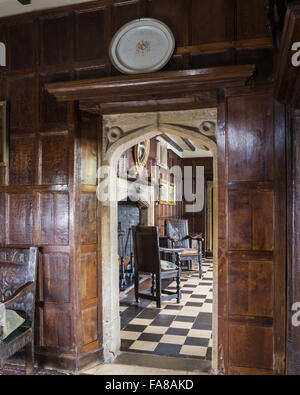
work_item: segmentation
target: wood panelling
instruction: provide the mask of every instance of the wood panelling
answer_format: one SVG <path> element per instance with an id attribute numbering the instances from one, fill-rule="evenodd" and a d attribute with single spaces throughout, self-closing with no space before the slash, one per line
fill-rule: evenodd
<path id="1" fill-rule="evenodd" d="M 9 176 L 9 185 L 34 185 L 35 181 L 36 165 L 35 157 L 36 159 L 36 139 L 28 137 L 24 138 L 18 138 L 11 138 L 10 145 L 10 158 L 14 159 L 10 161 Z"/>
<path id="2" fill-rule="evenodd" d="M 264 261 L 249 261 L 233 259 L 229 259 L 229 270 L 228 279 L 230 284 L 229 291 L 229 313 L 237 315 L 246 315 L 255 316 L 272 317 L 273 313 L 273 266 L 272 262 Z"/>
<path id="3" fill-rule="evenodd" d="M 258 250 L 267 251 L 273 249 L 273 234 L 269 232 L 270 227 L 273 228 L 274 222 L 274 210 L 273 193 L 269 192 L 264 192 L 252 193 L 240 191 L 230 191 L 228 195 L 229 203 L 228 229 L 229 241 L 229 248 L 233 250 Z"/>
<path id="4" fill-rule="evenodd" d="M 244 0 L 248 5 L 249 16 L 245 18 L 244 4 L 240 3 L 239 13 L 235 13 L 234 1 L 226 1 L 226 6 L 220 1 L 201 2 L 194 0 L 117 0 L 102 0 L 89 3 L 0 19 L 0 40 L 6 44 L 8 53 L 8 66 L 0 69 L 0 97 L 8 101 L 10 109 L 10 168 L 0 169 L 1 183 L 0 213 L 1 245 L 19 244 L 40 246 L 42 267 L 39 277 L 38 312 L 37 316 L 38 340 L 37 354 L 44 363 L 75 370 L 83 364 L 99 357 L 101 350 L 101 301 L 95 296 L 90 278 L 95 271 L 90 257 L 86 263 L 80 259 L 87 254 L 96 255 L 98 297 L 101 293 L 101 268 L 98 256 L 100 249 L 100 235 L 95 233 L 101 212 L 91 197 L 92 193 L 81 192 L 81 158 L 92 158 L 94 170 L 95 141 L 90 147 L 83 141 L 83 149 L 81 153 L 80 128 L 77 104 L 58 103 L 44 89 L 44 83 L 111 76 L 114 72 L 108 57 L 108 44 L 115 30 L 132 18 L 150 16 L 165 21 L 174 31 L 177 44 L 184 52 L 175 54 L 165 69 L 178 70 L 205 65 L 216 66 L 244 60 L 232 55 L 232 48 L 220 55 L 220 50 L 204 55 L 202 50 L 190 50 L 185 47 L 219 41 L 230 45 L 240 37 L 248 39 L 265 36 L 262 0 L 253 7 L 253 0 Z M 264 160 L 261 152 L 248 151 L 245 147 L 246 154 L 238 156 L 238 164 L 246 160 L 249 167 L 242 171 L 232 172 L 233 180 L 242 180 L 244 174 L 257 178 L 250 166 Z M 252 138 L 263 139 L 268 158 L 270 139 L 263 132 L 264 118 L 268 111 L 268 105 L 261 102 L 264 109 L 258 104 L 253 104 L 259 114 L 263 113 L 263 117 L 251 124 Z M 172 206 L 168 210 L 165 206 L 159 214 L 161 231 L 164 217 L 181 215 L 180 206 Z M 259 179 L 263 173 L 265 180 L 272 180 L 272 169 L 266 159 L 260 167 Z M 82 301 L 79 297 L 82 265 L 86 265 L 86 276 L 81 289 L 90 291 Z M 247 105 L 241 101 L 234 110 L 237 117 L 242 113 L 247 117 Z M 85 177 L 89 172 L 87 162 L 83 159 L 84 184 L 90 185 L 92 177 Z M 198 106 L 199 94 L 194 93 L 193 102 Z M 255 46 L 270 47 L 268 43 L 251 43 Z M 270 245 L 270 240 L 263 234 L 264 244 Z M 201 98 L 205 105 L 212 102 L 210 94 L 209 100 Z M 237 162 L 231 157 L 232 171 Z M 261 248 L 260 239 L 255 242 L 256 248 Z M 256 58 L 259 73 L 261 59 Z M 143 99 L 144 91 L 134 100 Z M 239 133 L 231 127 L 238 139 Z M 242 16 L 242 22 L 238 21 L 237 15 Z M 241 50 L 234 45 L 234 52 Z M 221 253 L 224 244 L 220 243 Z M 90 355 L 85 359 L 86 351 Z"/>
<path id="5" fill-rule="evenodd" d="M 68 254 L 56 253 L 44 253 L 42 263 L 43 277 L 43 299 L 45 302 L 60 303 L 69 303 L 71 300 L 71 285 L 69 280 L 70 276 L 70 260 Z"/>
<path id="6" fill-rule="evenodd" d="M 228 118 L 228 181 L 265 181 L 272 180 L 273 176 L 273 134 L 268 132 L 272 126 L 273 118 L 273 109 L 271 101 L 266 101 L 264 95 L 258 96 L 253 104 L 251 96 L 245 96 L 241 98 L 235 97 L 229 99 L 228 104 L 229 117 Z M 253 118 L 253 113 L 249 111 L 250 106 L 257 116 Z M 249 133 L 244 133 L 245 128 L 249 128 Z M 244 150 L 239 149 L 243 144 Z"/>
<path id="7" fill-rule="evenodd" d="M 84 61 L 96 59 L 102 59 L 107 56 L 107 48 L 105 48 L 105 8 L 93 8 L 89 9 L 76 12 L 75 19 L 75 30 L 76 34 L 75 49 L 75 59 L 78 61 Z"/>
<path id="8" fill-rule="evenodd" d="M 287 373 L 291 375 L 300 375 L 300 334 L 299 327 L 294 326 L 292 321 L 293 315 L 299 312 L 299 308 L 292 310 L 293 304 L 300 302 L 300 272 L 299 268 L 300 254 L 300 110 L 292 110 L 290 116 L 290 122 L 291 132 L 289 136 L 288 147 L 289 159 L 288 176 L 288 191 L 289 203 L 288 210 L 291 214 L 288 223 L 288 291 L 288 321 L 287 364 Z M 299 322 L 299 318 L 296 320 Z"/>
<path id="9" fill-rule="evenodd" d="M 61 15 L 57 15 L 44 18 L 41 18 L 40 23 L 40 34 L 42 42 L 40 49 L 40 60 L 41 64 L 46 65 L 55 65 L 67 63 L 71 60 L 71 32 L 70 19 L 68 13 Z"/>
<path id="10" fill-rule="evenodd" d="M 224 97 L 220 96 L 218 149 L 219 173 L 219 268 L 219 341 L 222 345 L 219 363 L 225 372 L 242 372 L 244 367 L 255 372 L 261 370 L 283 375 L 285 367 L 285 308 L 286 304 L 285 285 L 285 267 L 286 263 L 285 248 L 285 205 L 286 191 L 284 175 L 286 167 L 285 152 L 285 119 L 283 109 L 272 98 L 270 90 L 267 86 L 260 88 L 229 89 Z"/>
<path id="11" fill-rule="evenodd" d="M 33 20 L 28 19 L 23 22 L 13 23 L 9 26 L 9 64 L 11 70 L 18 70 L 32 68 L 36 61 L 36 33 L 34 29 L 34 24 Z"/>
<path id="12" fill-rule="evenodd" d="M 9 194 L 8 197 L 8 216 L 9 220 L 8 231 L 8 244 L 27 244 L 31 245 L 33 240 L 32 234 L 33 232 L 33 194 Z"/>
<path id="13" fill-rule="evenodd" d="M 40 116 L 39 120 L 40 122 L 39 127 L 40 131 L 52 131 L 57 129 L 60 130 L 66 127 L 67 121 L 67 103 L 58 103 L 53 96 L 51 96 L 44 88 L 45 83 L 65 81 L 71 78 L 68 72 L 56 72 L 54 73 L 44 73 L 39 76 L 40 90 L 40 100 L 39 98 Z"/>
<path id="14" fill-rule="evenodd" d="M 80 280 L 81 286 L 81 301 L 89 301 L 90 299 L 94 299 L 98 297 L 97 280 L 97 252 L 90 252 L 88 253 L 82 253 L 81 258 L 81 276 Z"/>
<path id="15" fill-rule="evenodd" d="M 196 0 L 192 0 L 191 9 L 191 16 L 192 20 L 191 27 L 191 46 L 200 43 L 205 43 L 225 41 L 234 41 L 234 18 L 235 16 L 233 11 L 235 6 L 235 0 L 228 0 L 225 2 L 222 0 L 212 0 L 208 2 L 204 2 Z"/>
<path id="16" fill-rule="evenodd" d="M 83 193 L 80 200 L 81 202 L 81 244 L 97 244 L 97 231 L 96 227 L 97 223 L 97 199 L 95 193 L 91 194 Z"/>
<path id="17" fill-rule="evenodd" d="M 49 184 L 60 185 L 64 185 L 68 184 L 69 151 L 69 135 L 54 135 L 50 136 L 42 136 L 41 141 L 41 184 L 44 185 Z"/>
<path id="18" fill-rule="evenodd" d="M 40 244 L 47 245 L 69 245 L 69 198 L 68 193 L 40 193 L 40 211 L 41 215 L 40 228 Z"/>
<path id="19" fill-rule="evenodd" d="M 27 75 L 23 75 L 15 77 L 8 78 L 7 83 L 7 95 L 10 100 L 10 125 L 12 133 L 19 132 L 23 134 L 27 132 L 31 133 L 35 131 L 36 88 L 35 86 L 36 80 L 34 73 Z"/>
<path id="20" fill-rule="evenodd" d="M 266 37 L 270 36 L 270 33 L 267 28 L 268 24 L 268 20 L 264 1 L 260 0 L 244 1 L 246 0 L 236 0 L 237 26 L 237 39 L 240 40 L 249 38 Z"/>
<path id="21" fill-rule="evenodd" d="M 272 371 L 273 367 L 273 332 L 272 328 L 252 325 L 247 326 L 241 325 L 231 324 L 229 330 L 229 360 L 230 366 L 237 367 L 243 367 L 269 370 Z"/>

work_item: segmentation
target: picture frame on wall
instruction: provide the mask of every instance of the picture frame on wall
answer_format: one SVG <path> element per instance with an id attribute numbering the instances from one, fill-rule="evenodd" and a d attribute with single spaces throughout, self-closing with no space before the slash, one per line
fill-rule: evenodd
<path id="1" fill-rule="evenodd" d="M 159 203 L 162 204 L 168 204 L 169 202 L 169 182 L 165 180 L 161 179 L 160 178 L 159 191 Z"/>
<path id="2" fill-rule="evenodd" d="M 7 102 L 5 101 L 0 101 L 0 167 L 4 167 L 9 165 L 9 141 L 8 131 L 7 110 Z"/>
<path id="3" fill-rule="evenodd" d="M 168 196 L 169 204 L 172 205 L 176 205 L 176 185 L 173 183 L 169 183 L 169 198 Z"/>

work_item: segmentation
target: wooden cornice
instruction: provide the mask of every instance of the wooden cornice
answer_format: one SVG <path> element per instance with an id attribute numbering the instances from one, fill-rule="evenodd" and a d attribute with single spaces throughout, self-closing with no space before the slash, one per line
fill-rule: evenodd
<path id="1" fill-rule="evenodd" d="M 236 65 L 230 66 L 219 67 L 191 70 L 179 71 L 161 72 L 148 74 L 130 75 L 88 80 L 70 81 L 46 84 L 45 87 L 49 93 L 55 96 L 58 101 L 92 101 L 100 103 L 111 103 L 115 102 L 156 99 L 160 97 L 171 97 L 172 95 L 189 94 L 194 94 L 198 91 L 210 89 L 214 89 L 245 85 L 248 80 L 253 74 L 255 70 L 255 65 Z"/>
<path id="2" fill-rule="evenodd" d="M 281 42 L 281 46 L 278 61 L 278 65 L 276 74 L 275 95 L 276 99 L 285 104 L 298 108 L 300 108 L 300 66 L 296 67 L 292 64 L 292 57 L 295 53 L 292 49 L 293 43 L 300 42 L 300 1 L 294 4 L 289 6 L 287 11 L 283 33 Z"/>

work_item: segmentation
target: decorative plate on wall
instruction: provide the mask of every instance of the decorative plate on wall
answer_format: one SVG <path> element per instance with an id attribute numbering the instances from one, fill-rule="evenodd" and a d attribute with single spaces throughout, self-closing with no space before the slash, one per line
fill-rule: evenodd
<path id="1" fill-rule="evenodd" d="M 159 70 L 170 60 L 175 48 L 175 39 L 169 27 L 162 22 L 151 18 L 142 18 L 129 22 L 118 30 L 111 41 L 109 53 L 113 65 L 121 72 L 127 74 L 136 74 L 154 72 Z"/>

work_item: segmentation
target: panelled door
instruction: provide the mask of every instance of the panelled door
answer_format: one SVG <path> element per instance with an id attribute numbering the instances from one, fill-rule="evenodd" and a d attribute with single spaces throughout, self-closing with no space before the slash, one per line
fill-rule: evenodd
<path id="1" fill-rule="evenodd" d="M 282 374 L 285 369 L 286 251 L 286 198 L 285 112 L 283 107 L 272 99 L 272 86 L 233 88 L 220 91 L 218 145 L 219 213 L 219 371 L 231 374 Z"/>

